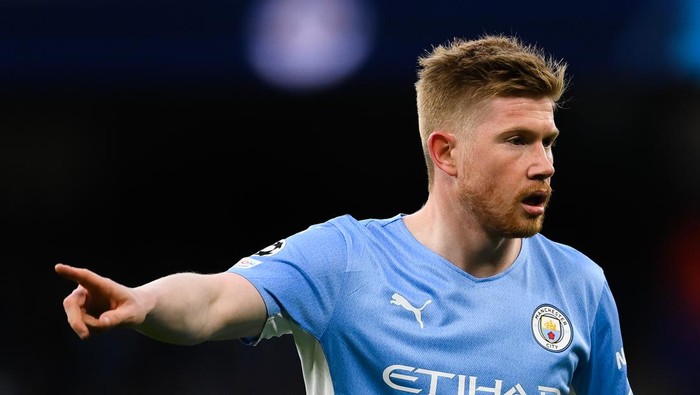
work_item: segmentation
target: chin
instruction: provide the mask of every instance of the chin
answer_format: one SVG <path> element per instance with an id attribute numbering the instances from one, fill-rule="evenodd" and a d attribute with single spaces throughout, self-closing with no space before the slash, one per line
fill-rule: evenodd
<path id="1" fill-rule="evenodd" d="M 533 236 L 540 232 L 542 228 L 543 224 L 544 216 L 540 216 L 534 219 L 530 219 L 523 221 L 517 221 L 517 223 L 512 223 L 504 227 L 501 232 L 504 237 L 513 238 L 528 238 Z"/>

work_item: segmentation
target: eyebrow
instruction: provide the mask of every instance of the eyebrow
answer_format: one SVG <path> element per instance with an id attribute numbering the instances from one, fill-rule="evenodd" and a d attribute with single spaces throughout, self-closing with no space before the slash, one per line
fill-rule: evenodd
<path id="1" fill-rule="evenodd" d="M 505 130 L 499 133 L 500 136 L 518 134 L 518 133 L 531 134 L 529 135 L 536 134 L 540 135 L 540 133 L 531 129 L 524 128 L 518 127 L 513 128 Z M 553 129 L 555 130 L 548 131 L 544 133 L 544 138 L 556 138 L 560 135 L 560 131 L 557 129 Z"/>
<path id="2" fill-rule="evenodd" d="M 554 129 L 554 130 L 547 133 L 546 132 L 546 137 L 549 137 L 556 138 L 560 135 L 560 131 L 558 129 Z"/>

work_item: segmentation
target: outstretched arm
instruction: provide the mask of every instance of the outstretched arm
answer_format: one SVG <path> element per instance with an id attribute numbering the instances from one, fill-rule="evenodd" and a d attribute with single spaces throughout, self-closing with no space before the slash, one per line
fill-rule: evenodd
<path id="1" fill-rule="evenodd" d="M 115 327 L 130 327 L 154 339 L 174 344 L 195 344 L 208 340 L 219 340 L 254 336 L 260 333 L 266 319 L 266 309 L 263 299 L 251 283 L 239 275 L 225 272 L 214 274 L 181 273 L 169 275 L 137 287 L 128 287 L 83 268 L 78 268 L 63 264 L 56 264 L 55 269 L 58 274 L 77 283 L 75 290 L 64 299 L 63 304 L 69 324 L 82 340 Z"/>

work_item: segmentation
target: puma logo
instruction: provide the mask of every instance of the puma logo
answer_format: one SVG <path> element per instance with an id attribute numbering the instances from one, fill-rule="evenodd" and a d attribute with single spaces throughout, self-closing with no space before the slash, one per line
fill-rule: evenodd
<path id="1" fill-rule="evenodd" d="M 414 314 L 417 321 L 422 329 L 424 328 L 424 324 L 422 320 L 422 310 L 433 301 L 430 299 L 425 302 L 422 307 L 418 308 L 414 307 L 407 299 L 398 293 L 394 293 L 390 302 L 392 304 L 398 305 L 411 312 Z"/>

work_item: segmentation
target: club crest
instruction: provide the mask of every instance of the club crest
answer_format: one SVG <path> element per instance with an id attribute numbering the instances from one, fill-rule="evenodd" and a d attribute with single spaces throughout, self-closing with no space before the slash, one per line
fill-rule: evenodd
<path id="1" fill-rule="evenodd" d="M 560 310 L 552 305 L 544 304 L 537 307 L 532 316 L 532 332 L 535 339 L 542 347 L 549 351 L 556 352 L 561 352 L 568 348 L 572 341 L 573 337 L 573 329 L 566 315 Z"/>

